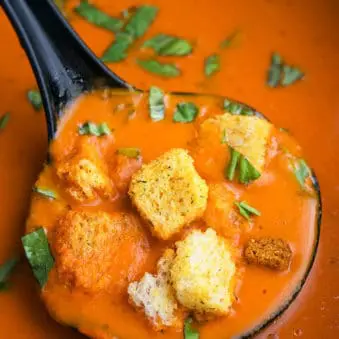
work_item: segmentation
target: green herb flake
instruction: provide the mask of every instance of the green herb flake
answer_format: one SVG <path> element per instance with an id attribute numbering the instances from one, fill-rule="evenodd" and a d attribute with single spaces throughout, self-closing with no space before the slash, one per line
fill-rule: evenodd
<path id="1" fill-rule="evenodd" d="M 306 179 L 311 175 L 311 171 L 306 162 L 304 159 L 297 159 L 294 165 L 294 173 L 296 177 L 297 180 L 302 188 L 306 187 L 305 186 Z"/>
<path id="2" fill-rule="evenodd" d="M 141 153 L 140 149 L 136 148 L 128 147 L 129 148 L 125 147 L 127 148 L 121 148 L 117 149 L 117 154 L 126 156 L 130 158 L 136 158 L 140 157 Z"/>
<path id="3" fill-rule="evenodd" d="M 9 286 L 8 281 L 12 272 L 19 261 L 20 260 L 16 257 L 15 257 L 8 260 L 0 266 L 0 291 L 2 291 L 7 290 L 7 289 Z"/>
<path id="4" fill-rule="evenodd" d="M 199 111 L 198 107 L 194 104 L 190 102 L 186 102 L 188 103 L 181 103 L 177 104 L 176 109 L 173 116 L 173 121 L 176 122 L 188 123 L 194 121 L 197 116 L 199 112 Z"/>
<path id="5" fill-rule="evenodd" d="M 102 11 L 98 8 L 91 4 L 86 0 L 81 0 L 78 6 L 74 10 L 77 14 L 92 24 L 97 26 L 108 30 L 114 32 L 118 32 L 123 26 L 123 21 L 117 18 L 111 16 Z"/>
<path id="6" fill-rule="evenodd" d="M 85 122 L 85 123 L 79 126 L 78 128 L 78 132 L 80 135 L 84 135 L 99 136 L 97 137 L 103 136 L 110 135 L 112 131 L 111 130 L 107 124 L 108 123 L 98 123 L 98 124 L 91 122 Z"/>
<path id="7" fill-rule="evenodd" d="M 151 120 L 155 122 L 163 120 L 165 117 L 165 111 L 164 92 L 159 88 L 154 86 L 150 88 L 149 95 L 149 108 Z"/>
<path id="8" fill-rule="evenodd" d="M 32 268 L 33 272 L 41 287 L 45 285 L 48 279 L 48 275 L 50 271 L 54 265 L 54 260 L 51 254 L 47 237 L 43 228 L 36 229 L 37 230 L 22 237 L 22 241 L 26 256 Z"/>
<path id="9" fill-rule="evenodd" d="M 137 59 L 137 64 L 145 70 L 151 73 L 159 75 L 165 77 L 169 78 L 171 77 L 175 77 L 179 76 L 181 72 L 180 71 L 177 67 L 176 65 L 169 63 L 161 63 L 155 60 L 151 59 L 147 60 L 143 60 Z"/>
<path id="10" fill-rule="evenodd" d="M 277 53 L 273 53 L 271 59 L 271 64 L 269 70 L 268 69 L 267 84 L 268 86 L 273 88 L 277 87 L 280 83 L 281 74 L 282 66 L 282 60 L 279 54 Z"/>
<path id="11" fill-rule="evenodd" d="M 199 339 L 200 336 L 198 330 L 193 328 L 192 326 L 192 322 L 193 322 L 192 318 L 188 318 L 185 320 L 184 327 L 184 339 Z"/>
<path id="12" fill-rule="evenodd" d="M 53 191 L 49 189 L 36 186 L 33 189 L 33 191 L 45 197 L 53 200 L 57 198 L 57 194 Z"/>
<path id="13" fill-rule="evenodd" d="M 240 103 L 234 101 L 228 100 L 230 99 L 225 99 L 224 102 L 224 110 L 232 114 L 237 115 L 251 116 L 255 114 L 255 111 L 251 108 Z"/>
<path id="14" fill-rule="evenodd" d="M 283 67 L 282 74 L 281 85 L 285 87 L 293 84 L 304 77 L 304 74 L 299 68 L 291 66 L 285 65 Z"/>
<path id="15" fill-rule="evenodd" d="M 244 201 L 240 201 L 242 202 L 235 202 L 235 204 L 238 208 L 241 215 L 248 220 L 250 220 L 250 217 L 253 215 L 258 216 L 262 215 L 260 214 L 262 213 L 255 208 L 251 206 L 246 202 Z"/>
<path id="16" fill-rule="evenodd" d="M 158 8 L 154 6 L 145 5 L 137 8 L 134 14 L 130 19 L 125 28 L 125 32 L 131 35 L 134 39 L 139 38 L 143 36 L 154 20 L 157 14 L 158 10 Z"/>
<path id="17" fill-rule="evenodd" d="M 209 77 L 218 72 L 219 70 L 220 72 L 220 56 L 216 54 L 215 54 L 208 56 L 205 60 L 204 67 L 204 71 L 206 76 Z"/>
<path id="18" fill-rule="evenodd" d="M 143 47 L 148 47 L 154 49 L 158 55 L 163 56 L 185 56 L 191 54 L 193 48 L 189 41 L 177 37 L 164 34 L 159 34 L 146 41 L 143 45 Z"/>
<path id="19" fill-rule="evenodd" d="M 102 61 L 107 63 L 114 62 L 118 62 L 124 60 L 127 56 L 127 51 L 133 42 L 133 39 L 129 34 L 122 32 L 116 34 L 115 40 L 104 52 L 101 58 Z"/>
<path id="20" fill-rule="evenodd" d="M 236 151 L 232 148 L 230 148 L 230 152 L 231 158 L 228 166 L 226 170 L 226 175 L 227 179 L 231 181 L 234 179 L 235 175 L 236 168 L 237 168 L 240 156 L 241 156 L 239 152 Z"/>
<path id="21" fill-rule="evenodd" d="M 237 30 L 231 34 L 224 40 L 221 42 L 220 47 L 221 48 L 227 48 L 231 47 L 240 35 L 240 32 Z"/>
<path id="22" fill-rule="evenodd" d="M 34 109 L 34 110 L 39 111 L 42 109 L 42 100 L 40 92 L 37 90 L 29 90 L 27 93 L 27 98 L 31 104 Z"/>
<path id="23" fill-rule="evenodd" d="M 10 117 L 10 113 L 8 112 L 5 113 L 5 114 L 0 117 L 0 130 L 5 128 L 7 125 L 9 121 Z"/>

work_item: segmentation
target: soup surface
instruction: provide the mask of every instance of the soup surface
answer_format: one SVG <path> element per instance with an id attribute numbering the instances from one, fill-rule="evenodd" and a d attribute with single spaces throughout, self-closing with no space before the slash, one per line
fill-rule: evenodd
<path id="1" fill-rule="evenodd" d="M 169 90 L 209 92 L 232 97 L 251 104 L 264 113 L 279 126 L 287 127 L 300 141 L 310 165 L 315 169 L 320 181 L 324 202 L 324 214 L 319 255 L 313 272 L 304 290 L 287 313 L 261 336 L 274 335 L 284 338 L 302 335 L 306 338 L 335 337 L 339 329 L 337 288 L 336 277 L 338 273 L 338 234 L 335 223 L 338 212 L 337 172 L 338 162 L 335 149 L 338 133 L 337 115 L 339 108 L 337 92 L 339 75 L 338 57 L 339 47 L 336 35 L 338 6 L 337 1 L 301 1 L 294 3 L 287 1 L 248 1 L 228 2 L 215 0 L 211 2 L 203 1 L 168 2 L 148 1 L 160 8 L 157 19 L 147 32 L 144 40 L 160 32 L 179 36 L 196 42 L 193 54 L 188 57 L 166 59 L 177 64 L 183 75 L 167 79 L 149 73 L 136 64 L 136 58 L 147 57 L 148 51 L 141 52 L 138 46 L 131 48 L 125 61 L 109 65 L 121 76 L 138 87 L 146 89 L 153 85 Z M 4 210 L 0 217 L 1 242 L 0 257 L 1 263 L 21 252 L 20 238 L 23 234 L 31 190 L 45 158 L 47 148 L 45 127 L 43 114 L 32 109 L 25 96 L 28 90 L 35 87 L 34 79 L 26 59 L 7 20 L 2 16 L 1 29 L 5 51 L 1 55 L 1 68 L 0 73 L 3 96 L 0 104 L 2 113 L 9 112 L 10 116 L 7 126 L 0 131 L 1 157 L 1 202 Z M 35 281 L 26 263 L 21 263 L 13 274 L 10 289 L 0 295 L 3 310 L 1 318 L 2 333 L 13 338 L 75 338 L 79 335 L 72 330 L 63 328 L 50 319 L 39 300 Z M 287 63 L 298 65 L 305 74 L 304 79 L 288 87 L 270 88 L 265 85 L 266 76 L 272 52 L 279 52 Z M 73 13 L 71 9 L 78 3 L 69 0 L 66 4 L 66 14 L 79 33 L 98 55 L 102 55 L 113 38 L 112 33 L 93 26 Z M 94 3 L 109 14 L 116 15 L 128 7 L 144 4 L 140 1 L 125 1 L 121 3 L 99 0 Z M 220 71 L 208 79 L 204 74 L 204 58 L 215 53 L 220 53 L 221 65 Z M 231 47 L 219 52 L 219 43 L 238 29 L 240 38 Z"/>

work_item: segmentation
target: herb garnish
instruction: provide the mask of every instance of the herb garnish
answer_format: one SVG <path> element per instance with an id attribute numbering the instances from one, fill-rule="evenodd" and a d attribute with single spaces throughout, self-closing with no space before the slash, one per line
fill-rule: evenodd
<path id="1" fill-rule="evenodd" d="M 175 64 L 167 63 L 161 63 L 153 59 L 143 60 L 137 59 L 137 64 L 143 68 L 145 70 L 158 75 L 165 77 L 174 77 L 179 76 L 181 72 L 180 71 Z"/>
<path id="2" fill-rule="evenodd" d="M 80 135 L 84 135 L 101 136 L 109 135 L 111 134 L 111 130 L 107 124 L 108 123 L 98 123 L 98 124 L 91 122 L 85 122 L 85 123 L 79 126 L 78 128 L 78 132 Z"/>
<path id="3" fill-rule="evenodd" d="M 184 56 L 189 55 L 192 51 L 192 46 L 189 41 L 177 37 L 164 34 L 159 34 L 146 41 L 143 45 L 143 47 L 148 47 L 154 49 L 158 55 L 163 56 Z"/>
<path id="4" fill-rule="evenodd" d="M 149 104 L 150 116 L 153 121 L 160 121 L 164 119 L 165 115 L 165 109 L 164 94 L 163 92 L 160 88 L 153 86 L 150 88 L 149 95 Z"/>
<path id="5" fill-rule="evenodd" d="M 304 188 L 305 186 L 306 179 L 311 175 L 311 171 L 306 162 L 304 159 L 297 159 L 294 164 L 294 173 L 301 187 Z"/>
<path id="6" fill-rule="evenodd" d="M 232 181 L 235 176 L 236 170 L 238 170 L 238 179 L 240 183 L 244 184 L 248 184 L 252 181 L 256 180 L 260 177 L 260 173 L 256 170 L 246 158 L 234 149 L 230 147 L 230 152 L 231 156 L 230 161 L 225 171 L 225 175 L 228 180 Z"/>
<path id="7" fill-rule="evenodd" d="M 209 56 L 205 59 L 204 68 L 205 75 L 208 77 L 211 76 L 220 70 L 220 56 L 216 54 L 214 54 Z"/>
<path id="8" fill-rule="evenodd" d="M 192 322 L 193 322 L 192 318 L 188 318 L 185 320 L 184 327 L 184 339 L 199 339 L 199 333 L 197 329 L 192 328 Z"/>
<path id="9" fill-rule="evenodd" d="M 48 275 L 54 264 L 54 260 L 51 254 L 47 237 L 43 228 L 36 229 L 37 230 L 22 237 L 22 241 L 26 256 L 32 268 L 33 272 L 41 287 L 44 286 L 48 279 Z"/>
<path id="10" fill-rule="evenodd" d="M 239 30 L 236 30 L 226 38 L 226 39 L 221 42 L 220 47 L 221 48 L 226 48 L 231 47 L 231 46 L 237 38 L 239 35 Z"/>
<path id="11" fill-rule="evenodd" d="M 27 98 L 31 104 L 35 111 L 40 111 L 42 107 L 42 100 L 40 92 L 37 90 L 32 90 L 34 89 L 27 91 Z"/>
<path id="12" fill-rule="evenodd" d="M 291 66 L 283 62 L 282 57 L 277 53 L 273 53 L 271 59 L 271 63 L 270 67 L 268 71 L 267 84 L 270 87 L 275 88 L 279 86 L 283 86 L 285 87 L 293 84 L 297 81 L 302 79 L 304 77 L 304 73 L 298 68 L 294 66 Z"/>
<path id="13" fill-rule="evenodd" d="M 9 285 L 8 282 L 9 278 L 15 267 L 19 261 L 20 260 L 16 257 L 8 260 L 0 266 L 0 291 L 3 291 L 7 289 Z"/>
<path id="14" fill-rule="evenodd" d="M 0 117 L 0 130 L 5 128 L 7 125 L 9 121 L 10 117 L 10 113 L 8 112 L 5 113 L 5 114 Z"/>
<path id="15" fill-rule="evenodd" d="M 33 191 L 43 196 L 53 200 L 57 198 L 57 194 L 53 191 L 49 189 L 36 186 L 33 189 Z"/>
<path id="16" fill-rule="evenodd" d="M 133 39 L 129 34 L 122 32 L 116 34 L 115 40 L 105 51 L 101 59 L 104 62 L 118 62 L 123 60 L 126 58 L 127 54 L 126 54 L 128 49 L 133 42 Z"/>
<path id="17" fill-rule="evenodd" d="M 117 18 L 111 16 L 102 11 L 98 8 L 91 4 L 86 0 L 81 0 L 79 5 L 74 8 L 74 11 L 89 22 L 99 27 L 104 28 L 108 30 L 113 32 L 117 32 L 121 29 L 123 25 L 123 21 Z"/>
<path id="18" fill-rule="evenodd" d="M 124 148 L 121 148 L 117 149 L 117 154 L 123 155 L 126 156 L 130 158 L 138 158 L 141 154 L 141 153 L 140 149 L 136 148 L 128 147 Z"/>
<path id="19" fill-rule="evenodd" d="M 248 220 L 250 220 L 251 215 L 261 216 L 261 212 L 256 209 L 248 204 L 247 202 L 243 201 L 240 202 L 235 202 L 234 204 L 238 207 L 239 211 L 240 214 Z"/>
<path id="20" fill-rule="evenodd" d="M 235 115 L 241 115 L 250 116 L 254 115 L 255 111 L 249 107 L 237 102 L 229 100 L 230 99 L 225 99 L 224 102 L 224 109 L 228 112 Z"/>
<path id="21" fill-rule="evenodd" d="M 177 104 L 176 109 L 173 116 L 173 121 L 176 122 L 181 122 L 186 123 L 194 121 L 199 112 L 199 111 L 198 107 L 194 104 L 190 102 L 186 102 L 188 103 L 181 103 Z"/>

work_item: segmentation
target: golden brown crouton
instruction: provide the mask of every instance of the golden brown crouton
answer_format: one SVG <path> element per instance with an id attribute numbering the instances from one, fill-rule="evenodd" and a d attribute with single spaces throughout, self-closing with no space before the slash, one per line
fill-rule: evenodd
<path id="1" fill-rule="evenodd" d="M 140 281 L 131 283 L 128 288 L 129 299 L 132 304 L 139 309 L 142 309 L 149 321 L 156 330 L 161 330 L 167 327 L 177 327 L 182 328 L 183 324 L 183 314 L 178 308 L 178 304 L 175 298 L 174 292 L 169 280 L 169 271 L 174 255 L 174 251 L 169 248 L 158 262 L 157 266 L 158 272 L 156 276 L 146 272 Z"/>
<path id="2" fill-rule="evenodd" d="M 290 264 L 292 256 L 292 252 L 290 247 L 288 243 L 281 239 L 267 237 L 256 239 L 250 239 L 247 244 L 244 251 L 244 256 L 248 263 L 260 265 L 268 267 L 272 269 L 280 270 L 284 270 L 288 268 Z"/>
<path id="3" fill-rule="evenodd" d="M 126 225 L 125 216 L 119 213 L 109 214 L 104 212 L 74 211 L 69 211 L 65 216 L 60 219 L 55 231 L 53 245 L 55 255 L 57 271 L 61 280 L 71 287 L 80 287 L 93 292 L 104 289 L 109 285 L 111 281 L 109 271 L 113 261 L 112 257 L 115 253 L 115 249 L 119 243 L 121 230 Z"/>
<path id="4" fill-rule="evenodd" d="M 83 144 L 79 152 L 78 152 L 66 161 L 61 161 L 56 165 L 58 177 L 66 183 L 66 191 L 76 200 L 82 202 L 95 199 L 99 195 L 106 197 L 112 194 L 114 187 L 107 174 L 107 171 L 94 146 L 87 144 Z"/>
<path id="5" fill-rule="evenodd" d="M 261 173 L 264 169 L 267 145 L 272 126 L 267 120 L 254 116 L 249 116 L 235 115 L 226 113 L 206 120 L 201 126 L 201 131 L 215 129 L 219 140 L 225 143 L 246 157 L 249 162 L 253 165 L 255 169 Z"/>
<path id="6" fill-rule="evenodd" d="M 215 231 L 211 229 L 207 229 L 206 233 L 198 230 L 194 230 L 183 240 L 176 243 L 177 251 L 171 269 L 171 280 L 178 300 L 182 305 L 195 312 L 196 315 L 206 314 L 211 315 L 223 315 L 228 313 L 234 299 L 234 279 L 236 268 L 229 247 L 224 239 L 218 236 Z"/>
<path id="7" fill-rule="evenodd" d="M 193 159 L 189 156 L 187 151 L 182 149 L 172 149 L 156 159 L 145 165 L 137 172 L 133 175 L 129 190 L 130 197 L 142 216 L 151 223 L 151 229 L 154 234 L 162 239 L 167 239 L 180 230 L 185 225 L 202 216 L 206 207 L 208 192 L 208 188 L 205 181 L 199 176 L 194 167 L 193 163 Z"/>

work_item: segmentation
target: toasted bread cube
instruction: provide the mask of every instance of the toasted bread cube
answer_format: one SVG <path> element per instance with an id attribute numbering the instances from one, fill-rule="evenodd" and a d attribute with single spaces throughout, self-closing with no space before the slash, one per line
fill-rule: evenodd
<path id="1" fill-rule="evenodd" d="M 196 315 L 206 314 L 213 315 L 223 315 L 228 313 L 234 299 L 234 279 L 236 268 L 229 246 L 223 238 L 218 236 L 215 231 L 209 228 L 205 233 L 198 230 L 194 230 L 183 240 L 176 243 L 177 251 L 171 267 L 171 280 L 178 300 L 182 305 L 195 312 Z"/>
<path id="2" fill-rule="evenodd" d="M 263 172 L 268 142 L 272 126 L 267 120 L 254 116 L 249 116 L 235 115 L 227 113 L 208 119 L 203 123 L 201 128 L 202 130 L 207 129 L 211 125 L 215 127 L 218 138 L 240 153 L 245 156 L 255 169 L 261 173 Z"/>
<path id="3" fill-rule="evenodd" d="M 206 208 L 208 193 L 208 187 L 206 183 L 199 175 L 195 169 L 193 163 L 193 159 L 189 156 L 187 151 L 182 149 L 172 149 L 156 159 L 145 165 L 137 172 L 133 175 L 129 190 L 129 194 L 134 204 L 144 218 L 150 222 L 152 232 L 158 237 L 162 239 L 169 239 L 172 235 L 181 230 L 183 226 L 202 216 Z"/>
<path id="4" fill-rule="evenodd" d="M 247 244 L 245 248 L 244 255 L 248 263 L 258 265 L 265 266 L 272 269 L 281 270 L 285 270 L 289 267 L 292 257 L 292 251 L 289 245 L 285 240 L 276 238 L 267 237 L 263 237 L 258 239 L 250 239 Z"/>
<path id="5" fill-rule="evenodd" d="M 94 146 L 90 145 L 83 145 L 78 152 L 66 161 L 60 161 L 57 165 L 57 176 L 66 183 L 66 190 L 75 200 L 82 202 L 95 199 L 98 195 L 105 197 L 109 196 L 112 192 L 114 188 L 110 179 L 109 178 L 103 162 L 100 158 Z"/>
<path id="6" fill-rule="evenodd" d="M 183 319 L 182 314 L 178 309 L 178 304 L 175 298 L 174 292 L 169 280 L 169 271 L 174 255 L 174 251 L 169 248 L 158 262 L 157 267 L 158 271 L 156 275 L 146 273 L 140 281 L 131 283 L 128 288 L 129 300 L 137 309 L 142 309 L 148 319 L 152 325 L 154 329 L 159 330 L 169 327 L 183 327 Z"/>

